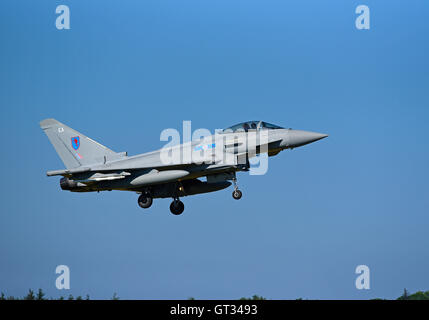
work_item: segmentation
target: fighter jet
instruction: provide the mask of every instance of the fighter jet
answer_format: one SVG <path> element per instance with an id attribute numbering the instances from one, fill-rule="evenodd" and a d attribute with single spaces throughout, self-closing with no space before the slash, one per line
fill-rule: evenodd
<path id="1" fill-rule="evenodd" d="M 225 129 L 213 135 L 173 146 L 167 146 L 159 150 L 132 156 L 128 156 L 126 152 L 115 152 L 77 131 L 54 119 L 45 119 L 39 123 L 67 169 L 47 171 L 47 176 L 63 176 L 60 180 L 61 189 L 76 192 L 86 192 L 119 190 L 137 192 L 138 196 L 138 205 L 145 209 L 150 208 L 155 198 L 173 198 L 169 210 L 175 215 L 183 214 L 184 207 L 181 197 L 218 191 L 234 185 L 232 196 L 237 200 L 242 197 L 242 192 L 238 189 L 236 172 L 248 171 L 251 167 L 249 160 L 261 155 L 274 156 L 283 150 L 296 148 L 326 138 L 327 134 L 285 128 L 262 121 L 250 121 L 241 123 Z"/>

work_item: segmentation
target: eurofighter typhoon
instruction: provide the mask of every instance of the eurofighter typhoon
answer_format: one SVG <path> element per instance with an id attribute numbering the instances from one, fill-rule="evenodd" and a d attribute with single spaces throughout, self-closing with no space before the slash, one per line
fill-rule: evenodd
<path id="1" fill-rule="evenodd" d="M 63 176 L 60 180 L 61 189 L 76 192 L 86 192 L 119 190 L 137 192 L 138 196 L 138 206 L 147 210 L 152 204 L 154 198 L 173 198 L 169 211 L 175 215 L 179 215 L 185 210 L 181 197 L 218 191 L 234 185 L 232 196 L 237 200 L 241 198 L 242 194 L 237 185 L 236 172 L 251 170 L 249 159 L 256 156 L 265 157 L 275 156 L 282 150 L 296 148 L 326 138 L 326 134 L 284 128 L 262 121 L 250 121 L 241 123 L 200 139 L 173 146 L 167 146 L 159 150 L 128 157 L 126 152 L 115 152 L 84 135 L 54 119 L 45 119 L 39 123 L 67 169 L 46 172 L 48 176 Z"/>

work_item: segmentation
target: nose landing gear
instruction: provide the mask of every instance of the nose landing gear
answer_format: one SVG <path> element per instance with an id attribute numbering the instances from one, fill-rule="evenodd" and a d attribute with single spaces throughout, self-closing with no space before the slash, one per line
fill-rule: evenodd
<path id="1" fill-rule="evenodd" d="M 242 196 L 242 192 L 241 191 L 237 189 L 238 190 L 234 190 L 232 194 L 232 195 L 235 200 L 239 200 Z"/>
<path id="2" fill-rule="evenodd" d="M 237 180 L 235 176 L 234 177 L 232 180 L 234 185 L 234 190 L 232 194 L 232 195 L 235 200 L 237 200 L 241 199 L 242 195 L 242 193 L 238 188 L 237 184 Z"/>

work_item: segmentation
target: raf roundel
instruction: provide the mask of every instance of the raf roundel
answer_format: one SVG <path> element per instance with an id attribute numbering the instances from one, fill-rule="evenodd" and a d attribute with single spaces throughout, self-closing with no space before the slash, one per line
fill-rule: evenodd
<path id="1" fill-rule="evenodd" d="M 78 136 L 74 137 L 72 137 L 71 140 L 71 144 L 73 148 L 73 149 L 78 150 L 80 146 L 80 137 Z"/>

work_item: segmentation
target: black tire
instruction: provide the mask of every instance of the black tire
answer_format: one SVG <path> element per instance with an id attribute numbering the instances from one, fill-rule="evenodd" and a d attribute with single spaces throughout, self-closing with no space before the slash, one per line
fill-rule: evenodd
<path id="1" fill-rule="evenodd" d="M 138 204 L 140 207 L 145 209 L 150 207 L 151 206 L 153 202 L 153 198 L 151 197 L 146 194 L 141 194 L 138 199 Z"/>
<path id="2" fill-rule="evenodd" d="M 184 203 L 179 200 L 174 200 L 170 205 L 170 209 L 171 213 L 175 215 L 179 215 L 183 213 L 184 209 Z"/>
<path id="3" fill-rule="evenodd" d="M 241 199 L 242 195 L 242 192 L 241 191 L 237 189 L 238 190 L 234 190 L 232 194 L 232 195 L 235 200 L 237 200 Z"/>

